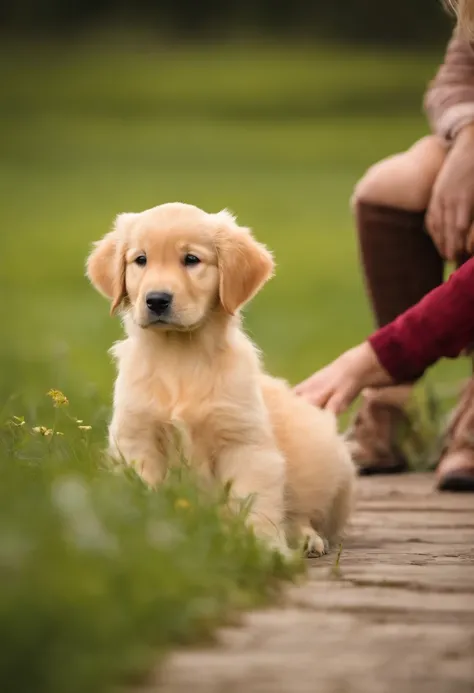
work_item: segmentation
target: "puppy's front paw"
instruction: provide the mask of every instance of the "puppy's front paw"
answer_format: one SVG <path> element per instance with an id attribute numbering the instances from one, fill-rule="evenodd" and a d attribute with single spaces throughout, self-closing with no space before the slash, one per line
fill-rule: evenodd
<path id="1" fill-rule="evenodd" d="M 327 540 L 323 538 L 311 527 L 306 527 L 302 529 L 303 539 L 303 548 L 305 556 L 310 557 L 319 557 L 327 553 L 329 547 Z"/>
<path id="2" fill-rule="evenodd" d="M 280 553 L 285 559 L 290 559 L 294 557 L 294 553 L 288 545 L 284 531 L 267 525 L 255 527 L 255 524 L 253 528 L 258 538 L 269 548 L 273 551 Z"/>
<path id="3" fill-rule="evenodd" d="M 282 539 L 280 540 L 270 541 L 269 545 L 271 549 L 277 552 L 285 559 L 290 560 L 295 558 L 295 554 L 293 550 L 287 544 L 286 540 Z"/>

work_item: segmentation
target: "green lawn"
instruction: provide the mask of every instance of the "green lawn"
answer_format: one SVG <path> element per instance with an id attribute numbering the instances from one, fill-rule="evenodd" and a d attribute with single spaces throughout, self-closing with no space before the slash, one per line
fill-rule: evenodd
<path id="1" fill-rule="evenodd" d="M 255 545 L 238 520 L 221 522 L 219 508 L 200 498 L 190 481 L 174 481 L 163 493 L 149 496 L 137 481 L 96 471 L 114 377 L 106 350 L 120 335 L 120 325 L 109 317 L 107 303 L 93 291 L 84 277 L 84 261 L 91 243 L 108 230 L 117 212 L 141 210 L 166 201 L 187 201 L 212 211 L 228 207 L 275 251 L 278 274 L 248 310 L 247 327 L 264 351 L 268 369 L 295 382 L 365 337 L 372 325 L 362 286 L 348 201 L 355 182 L 371 162 L 406 147 L 427 131 L 420 108 L 423 86 L 433 72 L 437 56 L 398 56 L 240 46 L 202 50 L 160 50 L 148 41 L 122 41 L 64 47 L 3 47 L 0 62 L 0 189 L 2 218 L 0 381 L 3 418 L 27 416 L 24 426 L 7 425 L 2 432 L 1 535 L 0 567 L 7 567 L 8 583 L 0 599 L 0 629 L 3 633 L 0 678 L 17 692 L 63 693 L 65 675 L 71 672 L 78 692 L 100 690 L 122 672 L 138 669 L 169 645 L 197 637 L 236 607 L 260 602 L 273 593 L 274 578 L 289 577 L 292 572 Z M 63 422 L 64 439 L 31 433 L 31 425 L 53 426 L 53 411 L 44 393 L 51 387 L 63 389 L 71 400 L 71 411 L 94 428 L 82 433 L 69 418 Z M 99 551 L 100 559 L 80 546 L 71 549 L 69 524 L 84 518 L 106 528 L 117 554 Z M 432 380 L 452 382 L 467 370 L 465 364 L 446 364 L 433 371 Z M 156 547 L 149 536 L 156 522 L 180 542 Z"/>
<path id="2" fill-rule="evenodd" d="M 0 146 L 0 184 L 3 243 L 1 285 L 3 293 L 1 350 L 9 365 L 5 375 L 11 388 L 41 392 L 52 384 L 81 390 L 91 384 L 105 402 L 109 399 L 113 374 L 105 351 L 121 330 L 108 316 L 106 303 L 92 291 L 83 277 L 83 266 L 91 241 L 101 237 L 119 211 L 140 210 L 170 200 L 188 201 L 213 211 L 228 206 L 275 251 L 279 271 L 248 312 L 248 327 L 264 350 L 269 369 L 296 381 L 366 335 L 372 327 L 360 276 L 348 201 L 355 181 L 373 161 L 405 147 L 427 131 L 419 106 L 424 83 L 432 74 L 436 57 L 343 55 L 336 60 L 330 52 L 253 50 L 244 47 L 188 52 L 158 51 L 145 44 L 139 49 L 113 47 L 10 51 L 0 60 L 2 131 Z"/>

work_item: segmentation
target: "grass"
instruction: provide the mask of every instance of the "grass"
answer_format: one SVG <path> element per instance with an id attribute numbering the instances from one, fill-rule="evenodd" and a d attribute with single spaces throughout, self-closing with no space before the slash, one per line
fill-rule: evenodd
<path id="1" fill-rule="evenodd" d="M 0 637 L 3 643 L 0 658 L 0 679 L 2 692 L 75 693 L 107 691 L 113 683 L 142 676 L 171 646 L 209 637 L 216 625 L 240 609 L 260 605 L 277 596 L 280 580 L 291 579 L 302 565 L 290 565 L 260 544 L 246 528 L 244 511 L 238 515 L 228 514 L 224 490 L 212 498 L 200 491 L 198 483 L 187 468 L 178 468 L 158 492 L 149 491 L 132 470 L 106 468 L 101 461 L 91 424 L 82 424 L 69 414 L 70 404 L 56 408 L 52 426 L 34 426 L 22 416 L 12 417 L 1 430 L 0 543 Z"/>
<path id="2" fill-rule="evenodd" d="M 203 496 L 187 473 L 176 476 L 158 493 L 149 493 L 131 472 L 105 470 L 100 462 L 114 373 L 106 352 L 121 331 L 103 299 L 94 293 L 83 276 L 84 261 L 92 241 L 104 234 L 119 211 L 137 211 L 166 201 L 183 200 L 214 211 L 227 206 L 276 252 L 278 274 L 248 310 L 247 328 L 262 348 L 270 371 L 296 382 L 366 336 L 372 325 L 361 279 L 348 201 L 355 182 L 372 162 L 408 146 L 427 131 L 420 108 L 423 85 L 433 73 L 438 56 L 363 54 L 341 50 L 248 46 L 170 49 L 123 37 L 101 45 L 3 46 L 0 62 L 1 94 L 0 187 L 2 222 L 0 373 L 1 418 L 0 499 L 1 632 L 0 683 L 3 691 L 50 693 L 101 691 L 126 674 L 142 671 L 172 645 L 209 635 L 214 625 L 238 608 L 259 604 L 274 595 L 280 578 L 290 578 L 294 570 L 258 546 L 243 526 L 243 518 L 222 518 L 223 502 Z M 434 368 L 430 382 L 451 388 L 467 367 L 462 362 Z M 44 393 L 52 387 L 64 389 L 72 404 L 56 410 Z M 44 435 L 31 429 L 39 425 L 65 435 Z M 86 424 L 79 424 L 66 415 L 70 408 Z"/>

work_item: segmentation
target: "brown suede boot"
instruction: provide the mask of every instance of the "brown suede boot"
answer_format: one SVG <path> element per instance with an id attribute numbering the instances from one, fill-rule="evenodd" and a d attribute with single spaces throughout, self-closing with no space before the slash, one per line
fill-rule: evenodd
<path id="1" fill-rule="evenodd" d="M 425 212 L 416 212 L 358 201 L 354 210 L 359 242 L 360 258 L 368 294 L 378 326 L 382 326 L 393 320 L 441 283 L 443 278 L 443 261 L 424 225 Z M 398 441 L 400 428 L 409 422 L 401 403 L 376 398 L 372 400 L 366 397 L 350 431 L 347 435 L 354 458 L 362 474 L 376 474 L 399 473 L 407 470 L 408 463 L 399 446 Z"/>
<path id="2" fill-rule="evenodd" d="M 387 324 L 420 300 L 429 292 L 442 283 L 444 262 L 424 226 L 424 212 L 414 212 L 362 202 L 358 202 L 354 210 L 359 244 L 360 259 L 367 291 L 378 327 Z"/>
<path id="3" fill-rule="evenodd" d="M 359 409 L 351 426 L 345 434 L 345 439 L 360 475 L 388 474 L 401 473 L 407 471 L 408 463 L 399 445 L 399 440 L 402 429 L 408 425 L 408 417 L 403 408 L 395 404 L 368 397 L 365 397 Z"/>
<path id="4" fill-rule="evenodd" d="M 437 480 L 437 486 L 440 491 L 469 492 L 474 492 L 474 378 L 471 378 L 463 392 L 458 405 L 454 411 L 445 435 L 445 443 L 436 472 Z"/>

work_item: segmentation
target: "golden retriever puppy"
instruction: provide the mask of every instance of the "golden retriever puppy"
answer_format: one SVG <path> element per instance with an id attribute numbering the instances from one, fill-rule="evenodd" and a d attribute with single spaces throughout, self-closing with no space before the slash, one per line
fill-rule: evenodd
<path id="1" fill-rule="evenodd" d="M 248 518 L 257 535 L 285 553 L 290 530 L 304 540 L 307 554 L 324 554 L 328 541 L 340 534 L 350 511 L 355 473 L 348 451 L 338 436 L 334 416 L 312 407 L 294 395 L 287 384 L 263 374 L 258 351 L 242 329 L 239 311 L 273 274 L 273 262 L 270 253 L 226 211 L 210 214 L 186 203 L 164 204 L 143 212 L 119 214 L 113 230 L 96 244 L 87 262 L 87 274 L 95 288 L 112 301 L 111 311 L 121 313 L 127 337 L 112 348 L 118 367 L 114 396 L 114 408 L 109 433 L 109 453 L 134 465 L 145 481 L 153 486 L 162 481 L 172 460 L 177 432 L 187 458 L 205 477 L 231 483 L 232 494 L 239 499 L 253 497 Z"/>

